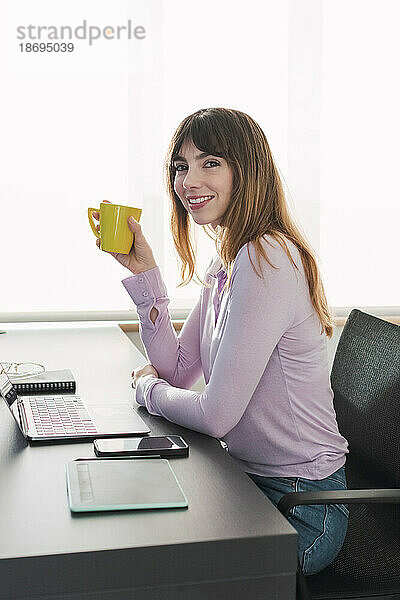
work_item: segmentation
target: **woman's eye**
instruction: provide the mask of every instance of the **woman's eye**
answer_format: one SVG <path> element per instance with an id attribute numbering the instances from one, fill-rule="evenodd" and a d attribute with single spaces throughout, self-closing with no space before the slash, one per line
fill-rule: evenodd
<path id="1" fill-rule="evenodd" d="M 176 171 L 181 171 L 187 169 L 187 165 L 181 164 L 179 164 L 174 166 Z M 205 165 L 209 163 L 212 163 L 212 167 L 217 166 L 219 166 L 219 164 L 217 161 L 209 160 L 207 161 L 206 161 Z M 183 167 L 183 169 L 179 168 L 182 167 Z M 208 166 L 207 168 L 209 168 Z"/>

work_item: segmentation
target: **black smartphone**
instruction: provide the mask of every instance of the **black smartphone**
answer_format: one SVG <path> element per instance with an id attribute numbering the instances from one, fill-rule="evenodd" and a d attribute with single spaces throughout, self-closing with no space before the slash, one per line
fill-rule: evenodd
<path id="1" fill-rule="evenodd" d="M 94 439 L 94 446 L 95 454 L 100 457 L 135 456 L 144 456 L 155 455 L 167 458 L 171 456 L 188 456 L 189 452 L 189 448 L 183 438 L 177 435 L 172 435 L 168 436 L 153 436 L 134 438 L 110 438 Z"/>

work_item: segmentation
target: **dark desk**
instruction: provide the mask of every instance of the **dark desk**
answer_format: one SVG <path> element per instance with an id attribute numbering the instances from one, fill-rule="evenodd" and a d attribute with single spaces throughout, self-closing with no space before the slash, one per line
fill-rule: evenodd
<path id="1" fill-rule="evenodd" d="M 67 500 L 64 464 L 80 456 L 93 456 L 92 443 L 68 444 L 28 447 L 4 404 L 0 403 L 0 599 L 71 600 L 181 600 L 186 599 L 223 600 L 294 599 L 297 533 L 215 439 L 175 425 L 159 417 L 151 417 L 143 407 L 134 406 L 151 428 L 152 434 L 175 433 L 182 435 L 190 445 L 190 458 L 170 458 L 171 464 L 188 498 L 188 509 L 81 514 L 71 515 Z M 48 369 L 71 368 L 78 383 L 77 392 L 89 403 L 106 403 L 118 398 L 132 404 L 131 371 L 147 362 L 117 325 L 65 328 L 22 327 L 1 325 L 8 333 L 0 337 L 0 361 L 41 361 Z"/>

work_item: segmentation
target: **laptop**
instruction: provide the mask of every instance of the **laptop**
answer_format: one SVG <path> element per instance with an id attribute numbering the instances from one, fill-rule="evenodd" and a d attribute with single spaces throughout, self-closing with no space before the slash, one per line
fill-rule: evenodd
<path id="1" fill-rule="evenodd" d="M 13 416 L 24 437 L 29 443 L 69 441 L 88 441 L 100 437 L 114 437 L 141 436 L 150 433 L 150 429 L 130 405 L 113 403 L 107 406 L 86 407 L 80 396 L 68 394 L 52 396 L 48 394 L 29 396 L 18 396 L 17 392 L 3 367 L 0 366 L 0 394 Z"/>

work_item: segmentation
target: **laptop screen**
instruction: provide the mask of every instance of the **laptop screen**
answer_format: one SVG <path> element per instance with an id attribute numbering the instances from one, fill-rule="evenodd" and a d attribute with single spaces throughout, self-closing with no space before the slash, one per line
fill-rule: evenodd
<path id="1" fill-rule="evenodd" d="M 6 372 L 2 366 L 0 366 L 0 393 L 10 409 L 17 398 L 17 394 L 16 390 L 12 384 Z"/>

